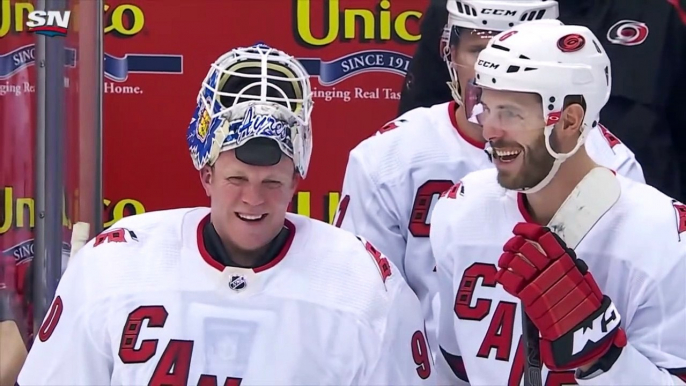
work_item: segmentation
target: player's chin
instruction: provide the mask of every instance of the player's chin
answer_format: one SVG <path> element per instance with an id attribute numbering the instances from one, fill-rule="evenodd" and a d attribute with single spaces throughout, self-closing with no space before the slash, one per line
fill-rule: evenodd
<path id="1" fill-rule="evenodd" d="M 511 190 L 519 190 L 523 189 L 527 187 L 527 179 L 525 175 L 521 169 L 512 170 L 508 170 L 508 168 L 502 168 L 504 170 L 498 169 L 498 173 L 497 178 L 499 185 L 506 189 Z"/>

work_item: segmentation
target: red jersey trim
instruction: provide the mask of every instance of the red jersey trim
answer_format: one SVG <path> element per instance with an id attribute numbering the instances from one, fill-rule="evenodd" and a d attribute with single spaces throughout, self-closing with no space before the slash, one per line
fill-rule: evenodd
<path id="1" fill-rule="evenodd" d="M 265 265 L 253 268 L 254 273 L 262 272 L 272 268 L 282 261 L 288 252 L 293 242 L 296 231 L 296 225 L 286 219 L 284 225 L 290 232 L 288 237 L 281 250 L 275 258 Z M 206 249 L 204 244 L 203 229 L 210 219 L 210 214 L 208 214 L 199 222 L 197 230 L 197 244 L 199 252 L 205 262 L 213 268 L 221 272 L 227 267 L 214 260 Z"/>

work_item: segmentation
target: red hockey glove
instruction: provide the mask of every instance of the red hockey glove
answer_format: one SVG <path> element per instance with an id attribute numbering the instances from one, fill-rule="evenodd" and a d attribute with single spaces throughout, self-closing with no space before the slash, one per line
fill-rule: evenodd
<path id="1" fill-rule="evenodd" d="M 626 335 L 620 327 L 621 317 L 610 298 L 603 295 L 583 260 L 577 259 L 575 252 L 548 228 L 529 223 L 519 223 L 513 229 L 514 236 L 503 247 L 504 252 L 499 259 L 499 269 L 496 279 L 508 293 L 520 299 L 526 313 L 541 333 L 540 349 L 542 362 L 551 370 L 570 370 L 594 362 L 603 356 L 612 346 L 622 347 L 626 345 Z"/>

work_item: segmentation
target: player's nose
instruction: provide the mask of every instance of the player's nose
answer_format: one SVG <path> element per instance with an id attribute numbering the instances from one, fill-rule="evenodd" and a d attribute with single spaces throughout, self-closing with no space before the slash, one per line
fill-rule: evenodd
<path id="1" fill-rule="evenodd" d="M 257 206 L 264 203 L 264 196 L 261 188 L 261 184 L 255 184 L 250 183 L 242 187 L 241 194 L 241 199 L 243 203 L 249 205 L 253 206 Z"/>
<path id="2" fill-rule="evenodd" d="M 492 119 L 486 119 L 482 125 L 482 135 L 486 141 L 494 141 L 501 138 L 505 136 L 505 132 L 502 128 L 498 123 L 498 122 Z"/>

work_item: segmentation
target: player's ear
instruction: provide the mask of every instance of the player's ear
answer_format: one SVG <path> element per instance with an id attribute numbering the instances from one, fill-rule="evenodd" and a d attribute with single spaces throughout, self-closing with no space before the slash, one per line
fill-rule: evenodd
<path id="1" fill-rule="evenodd" d="M 207 196 L 209 197 L 211 196 L 210 191 L 213 175 L 213 167 L 207 166 L 207 165 L 200 169 L 199 174 L 200 179 Z"/>
<path id="2" fill-rule="evenodd" d="M 294 172 L 292 178 L 292 187 L 293 193 L 294 193 L 302 179 L 297 170 L 295 171 Z"/>
<path id="3" fill-rule="evenodd" d="M 570 136 L 577 137 L 581 130 L 585 112 L 585 103 L 582 97 L 578 101 L 576 97 L 571 96 L 565 99 L 565 105 L 561 119 L 562 126 L 560 131 L 564 132 L 563 136 Z"/>

